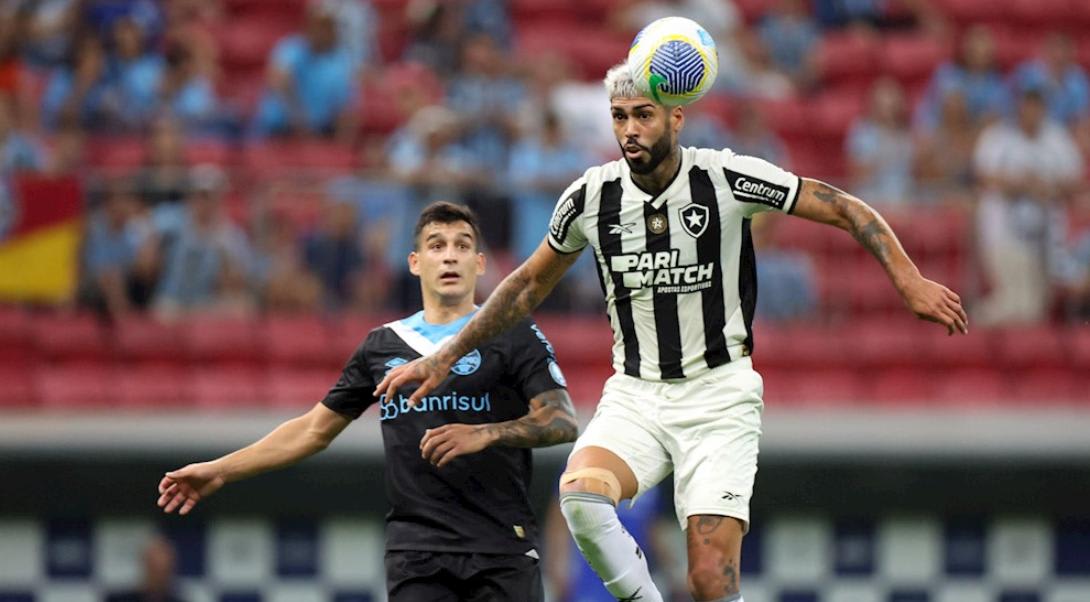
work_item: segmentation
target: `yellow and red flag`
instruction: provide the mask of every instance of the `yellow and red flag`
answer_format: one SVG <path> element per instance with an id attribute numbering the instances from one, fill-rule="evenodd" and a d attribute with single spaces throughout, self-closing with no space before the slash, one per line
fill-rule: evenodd
<path id="1" fill-rule="evenodd" d="M 10 195 L 0 195 L 0 301 L 23 301 L 53 303 L 69 300 L 75 291 L 79 268 L 79 251 L 82 232 L 83 206 L 80 186 L 76 178 L 46 178 L 30 175 L 13 177 Z"/>

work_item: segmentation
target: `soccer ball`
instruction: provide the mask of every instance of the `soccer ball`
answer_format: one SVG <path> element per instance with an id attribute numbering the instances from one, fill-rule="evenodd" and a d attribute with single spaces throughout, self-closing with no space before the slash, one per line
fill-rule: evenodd
<path id="1" fill-rule="evenodd" d="M 627 66 L 639 91 L 660 104 L 671 106 L 684 105 L 695 101 L 701 97 L 713 86 L 718 70 L 718 55 L 714 40 L 704 28 L 694 21 L 683 17 L 666 17 L 657 20 L 644 27 L 635 37 L 628 53 Z"/>

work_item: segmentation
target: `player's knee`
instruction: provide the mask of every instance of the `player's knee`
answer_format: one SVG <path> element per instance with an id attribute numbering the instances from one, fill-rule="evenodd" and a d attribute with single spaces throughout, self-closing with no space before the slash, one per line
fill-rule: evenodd
<path id="1" fill-rule="evenodd" d="M 599 468 L 586 468 L 564 473 L 560 480 L 560 491 L 562 495 L 568 493 L 584 493 L 604 496 L 612 500 L 613 505 L 617 504 L 621 498 L 622 489 L 619 478 L 610 470 Z"/>

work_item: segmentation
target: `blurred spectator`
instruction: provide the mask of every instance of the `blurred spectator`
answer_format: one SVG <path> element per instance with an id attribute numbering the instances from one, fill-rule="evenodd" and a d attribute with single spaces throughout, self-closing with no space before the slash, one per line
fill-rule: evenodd
<path id="1" fill-rule="evenodd" d="M 728 135 L 726 146 L 737 154 L 749 155 L 761 158 L 779 165 L 786 165 L 788 160 L 785 146 L 782 140 L 767 125 L 761 113 L 758 109 L 758 103 L 754 100 L 743 100 L 738 104 L 737 125 Z"/>
<path id="2" fill-rule="evenodd" d="M 122 123 L 135 128 L 147 123 L 159 108 L 160 89 L 166 67 L 162 57 L 150 51 L 145 31 L 134 17 L 126 15 L 112 21 L 111 35 L 112 47 L 110 58 L 110 85 L 114 86 L 118 105 L 117 116 Z"/>
<path id="3" fill-rule="evenodd" d="M 1090 106 L 1090 83 L 1084 70 L 1076 61 L 1074 44 L 1068 36 L 1060 33 L 1053 33 L 1045 39 L 1038 57 L 1022 63 L 1015 71 L 1012 77 L 1012 87 L 1017 88 L 1032 86 L 1043 89 L 1051 118 L 1069 126 L 1087 117 Z"/>
<path id="4" fill-rule="evenodd" d="M 293 222 L 281 212 L 272 212 L 259 222 L 255 268 L 256 279 L 260 284 L 262 291 L 262 301 L 265 308 L 273 312 L 310 312 L 319 310 L 322 293 L 322 282 L 306 268 L 302 250 Z"/>
<path id="5" fill-rule="evenodd" d="M 975 315 L 981 325 L 1039 321 L 1045 317 L 1051 300 L 1052 274 L 1055 268 L 1056 250 L 1064 240 L 1063 204 L 1076 189 L 1082 176 L 1083 160 L 1071 136 L 1064 127 L 1049 118 L 1043 90 L 1029 86 L 1020 93 L 1016 120 L 994 124 L 981 134 L 977 147 L 975 162 L 982 189 L 978 215 L 979 241 L 984 274 L 991 288 L 989 295 L 981 301 Z"/>
<path id="6" fill-rule="evenodd" d="M 166 70 L 158 91 L 160 102 L 170 115 L 177 120 L 190 132 L 207 131 L 216 126 L 217 112 L 217 100 L 212 79 L 208 73 L 202 71 L 198 61 L 189 46 L 178 43 L 168 47 L 165 56 Z"/>
<path id="7" fill-rule="evenodd" d="M 171 203 L 179 203 L 185 199 L 189 180 L 189 174 L 184 155 L 184 141 L 179 123 L 171 119 L 161 118 L 153 122 L 149 137 L 145 163 L 137 178 L 137 189 L 145 204 L 150 207 Z"/>
<path id="8" fill-rule="evenodd" d="M 144 568 L 142 582 L 136 590 L 111 594 L 105 597 L 105 602 L 185 602 L 175 592 L 174 584 L 176 567 L 176 554 L 173 546 L 168 540 L 161 536 L 156 536 L 148 542 L 143 551 L 142 559 Z"/>
<path id="9" fill-rule="evenodd" d="M 511 154 L 508 176 L 515 194 L 514 211 L 518 218 L 512 221 L 513 230 L 511 236 L 513 250 L 520 261 L 530 256 L 544 238 L 543 224 L 547 224 L 558 198 L 565 188 L 594 162 L 581 148 L 565 138 L 556 115 L 550 112 L 545 115 L 544 125 L 540 132 L 523 138 L 514 148 Z"/>
<path id="10" fill-rule="evenodd" d="M 306 235 L 303 242 L 304 256 L 307 268 L 318 277 L 322 285 L 325 306 L 338 309 L 347 303 L 353 295 L 355 284 L 362 276 L 361 272 L 364 267 L 362 244 L 357 227 L 357 210 L 352 203 L 338 200 L 326 199 L 318 228 Z"/>
<path id="11" fill-rule="evenodd" d="M 20 91 L 20 80 L 23 69 L 23 63 L 20 53 L 20 31 L 17 27 L 21 26 L 18 9 L 8 5 L 0 5 L 0 95 L 15 99 Z"/>
<path id="12" fill-rule="evenodd" d="M 851 127 L 846 140 L 846 148 L 851 170 L 853 192 L 862 198 L 878 202 L 897 203 L 909 201 L 912 196 L 914 145 L 907 121 L 907 111 L 903 89 L 896 81 L 890 78 L 882 78 L 876 81 L 871 91 L 870 104 L 866 115 L 856 120 Z"/>
<path id="13" fill-rule="evenodd" d="M 932 78 L 925 94 L 916 110 L 915 123 L 925 129 L 933 129 L 938 121 L 942 99 L 950 90 L 958 90 L 963 94 L 971 117 L 978 123 L 986 123 L 1004 116 L 1009 112 L 1011 100 L 997 63 L 994 38 L 986 27 L 977 25 L 970 28 L 964 34 L 957 60 L 941 65 Z"/>
<path id="14" fill-rule="evenodd" d="M 772 61 L 768 50 L 757 33 L 743 30 L 739 32 L 738 38 L 743 59 L 743 66 L 735 79 L 721 78 L 717 87 L 737 95 L 756 98 L 771 99 L 783 99 L 793 96 L 796 92 L 794 84 L 788 76 L 778 70 Z"/>
<path id="15" fill-rule="evenodd" d="M 808 87 L 813 78 L 813 56 L 821 34 L 805 3 L 801 0 L 779 0 L 760 24 L 759 35 L 766 48 L 773 64 L 781 71 L 791 77 L 800 88 Z"/>
<path id="16" fill-rule="evenodd" d="M 829 28 L 840 27 L 853 23 L 865 23 L 876 24 L 882 19 L 888 4 L 888 0 L 814 0 L 814 13 L 822 25 Z"/>
<path id="17" fill-rule="evenodd" d="M 470 35 L 484 35 L 490 38 L 498 45 L 505 48 L 510 47 L 511 37 L 511 25 L 508 7 L 509 2 L 505 0 L 466 0 L 463 17 L 466 33 Z"/>
<path id="18" fill-rule="evenodd" d="M 404 55 L 404 59 L 423 63 L 429 66 L 444 79 L 458 70 L 461 43 L 465 35 L 462 7 L 459 3 L 424 0 L 410 3 L 407 10 L 407 19 L 411 27 L 410 40 Z"/>
<path id="19" fill-rule="evenodd" d="M 517 129 L 517 112 L 526 92 L 521 82 L 509 74 L 507 64 L 496 43 L 490 37 L 479 34 L 467 40 L 462 50 L 461 71 L 451 79 L 448 89 L 448 107 L 457 113 L 463 120 L 463 140 L 466 147 L 483 165 L 496 166 L 505 165 L 510 141 Z"/>
<path id="20" fill-rule="evenodd" d="M 220 198 L 225 186 L 225 175 L 214 166 L 197 166 L 193 171 L 188 199 L 178 222 L 164 226 L 174 231 L 164 232 L 165 246 L 162 277 L 157 290 L 154 309 L 161 318 L 170 319 L 190 310 L 205 308 L 214 304 L 225 269 L 239 269 L 248 274 L 250 266 L 248 242 L 243 232 L 224 217 L 220 205 Z M 226 262 L 234 262 L 233 266 L 225 267 Z"/>
<path id="21" fill-rule="evenodd" d="M 109 184 L 100 207 L 92 213 L 88 221 L 83 251 L 84 269 L 83 297 L 86 303 L 116 318 L 146 304 L 149 292 L 148 282 L 139 276 L 137 268 L 138 256 L 142 248 L 151 238 L 151 225 L 141 213 L 140 203 L 129 182 L 120 179 Z"/>
<path id="22" fill-rule="evenodd" d="M 81 5 L 81 22 L 104 38 L 108 38 L 113 32 L 118 21 L 129 20 L 143 33 L 147 40 L 158 42 L 165 26 L 161 0 L 82 0 Z"/>
<path id="23" fill-rule="evenodd" d="M 47 126 L 53 128 L 77 125 L 88 128 L 100 128 L 114 121 L 117 109 L 116 91 L 111 88 L 108 76 L 106 57 L 100 41 L 94 35 L 82 34 L 73 44 L 65 63 L 52 71 L 42 98 L 42 119 Z"/>
<path id="24" fill-rule="evenodd" d="M 714 115 L 707 109 L 707 105 L 697 102 L 685 107 L 685 124 L 679 136 L 679 142 L 681 146 L 703 148 L 724 148 L 730 146 L 730 135 L 725 126 L 718 116 Z"/>
<path id="25" fill-rule="evenodd" d="M 357 93 L 357 80 L 353 60 L 347 49 L 338 43 L 338 36 L 336 16 L 328 5 L 315 3 L 308 6 L 305 33 L 288 36 L 280 41 L 272 51 L 269 61 L 268 88 L 259 105 L 255 124 L 258 133 L 264 135 L 334 135 L 347 140 L 354 134 L 354 112 Z"/>
<path id="26" fill-rule="evenodd" d="M 1065 278 L 1067 317 L 1074 322 L 1085 325 L 1090 319 L 1090 230 L 1085 230 L 1077 239 L 1070 257 L 1071 264 Z"/>
<path id="27" fill-rule="evenodd" d="M 76 33 L 80 23 L 80 12 L 82 3 L 78 0 L 41 0 L 37 2 L 23 2 L 19 9 L 23 28 L 25 55 L 30 63 L 38 67 L 60 67 L 71 55 L 71 49 L 77 38 Z"/>
<path id="28" fill-rule="evenodd" d="M 43 150 L 33 138 L 23 132 L 15 118 L 11 99 L 0 94 L 0 177 L 6 178 L 17 171 L 37 171 L 42 169 L 45 163 Z"/>
<path id="29" fill-rule="evenodd" d="M 463 188 L 483 181 L 483 168 L 477 156 L 459 142 L 460 126 L 458 116 L 448 108 L 436 106 L 422 108 L 401 128 L 392 135 L 389 144 L 388 160 L 393 175 L 402 182 L 417 190 L 420 196 L 431 198 L 458 198 Z"/>
<path id="30" fill-rule="evenodd" d="M 86 137 L 82 129 L 75 125 L 70 125 L 62 128 L 53 135 L 45 165 L 43 171 L 47 174 L 54 177 L 72 175 L 86 164 Z"/>
<path id="31" fill-rule="evenodd" d="M 973 156 L 979 131 L 968 112 L 964 97 L 960 91 L 953 89 L 942 96 L 938 123 L 931 131 L 919 131 L 917 136 L 915 165 L 917 177 L 917 188 L 923 197 L 929 200 L 959 202 L 967 199 L 973 184 Z"/>
<path id="32" fill-rule="evenodd" d="M 780 248 L 774 232 L 779 221 L 775 217 L 761 215 L 751 221 L 751 232 L 757 255 L 757 280 L 761 289 L 757 299 L 756 315 L 762 320 L 781 321 L 805 318 L 813 313 L 817 305 L 817 286 L 815 280 L 815 267 L 810 257 L 803 252 Z"/>
<path id="33" fill-rule="evenodd" d="M 370 2 L 363 0 L 320 0 L 335 17 L 338 31 L 337 35 L 338 43 L 344 47 L 352 62 L 352 67 L 355 72 L 378 65 L 381 61 L 377 40 L 377 33 L 379 29 L 379 18 Z"/>

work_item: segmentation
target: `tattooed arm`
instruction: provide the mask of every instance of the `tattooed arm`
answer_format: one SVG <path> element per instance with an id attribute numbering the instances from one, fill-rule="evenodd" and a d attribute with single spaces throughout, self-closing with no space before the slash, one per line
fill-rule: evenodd
<path id="1" fill-rule="evenodd" d="M 553 389 L 539 395 L 530 401 L 531 411 L 520 419 L 503 422 L 476 425 L 460 424 L 448 424 L 425 432 L 420 444 L 422 457 L 438 467 L 442 467 L 458 456 L 475 453 L 494 445 L 528 448 L 543 447 L 574 441 L 579 433 L 570 396 L 565 389 Z"/>
<path id="2" fill-rule="evenodd" d="M 908 256 L 890 227 L 880 214 L 861 200 L 845 192 L 818 180 L 803 178 L 799 197 L 793 214 L 810 220 L 835 226 L 848 232 L 877 259 L 884 268 L 906 304 L 919 318 L 943 324 L 951 335 L 956 332 L 967 333 L 968 320 L 958 295 L 941 284 L 924 278 Z"/>
<path id="3" fill-rule="evenodd" d="M 423 395 L 432 390 L 445 379 L 451 366 L 459 358 L 523 319 L 549 294 L 566 271 L 578 258 L 579 253 L 563 254 L 557 252 L 544 240 L 533 255 L 501 282 L 478 312 L 455 337 L 434 354 L 390 370 L 376 388 L 374 395 L 378 397 L 412 382 L 422 383 L 409 398 L 410 405 L 415 405 Z"/>

